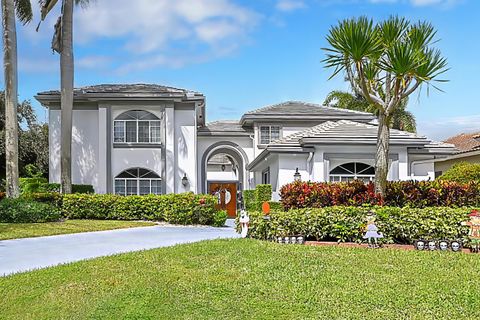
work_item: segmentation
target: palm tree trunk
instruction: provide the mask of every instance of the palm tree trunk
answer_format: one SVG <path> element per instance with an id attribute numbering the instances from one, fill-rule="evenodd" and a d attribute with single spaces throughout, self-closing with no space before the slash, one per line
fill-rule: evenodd
<path id="1" fill-rule="evenodd" d="M 375 192 L 383 196 L 385 193 L 387 181 L 388 169 L 389 145 L 390 133 L 390 129 L 387 122 L 387 117 L 384 112 L 380 112 L 378 118 L 379 123 L 378 123 L 377 146 L 375 161 Z"/>
<path id="2" fill-rule="evenodd" d="M 18 146 L 17 94 L 17 47 L 15 17 L 15 11 L 14 0 L 2 0 L 3 36 L 4 59 L 5 95 L 5 135 L 6 169 L 6 196 L 14 198 L 19 196 Z"/>
<path id="3" fill-rule="evenodd" d="M 62 44 L 60 61 L 61 73 L 61 193 L 72 193 L 71 161 L 72 127 L 73 94 L 74 72 L 73 41 L 73 0 L 63 0 L 63 8 L 61 35 Z"/>

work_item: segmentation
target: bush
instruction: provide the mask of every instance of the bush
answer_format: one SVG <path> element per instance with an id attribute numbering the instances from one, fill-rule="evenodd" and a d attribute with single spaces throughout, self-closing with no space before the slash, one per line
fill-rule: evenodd
<path id="1" fill-rule="evenodd" d="M 459 183 L 464 183 L 475 182 L 480 183 L 480 163 L 474 163 L 462 162 L 454 165 L 448 170 L 441 175 L 438 180 L 458 182 Z"/>
<path id="2" fill-rule="evenodd" d="M 25 193 L 21 195 L 21 198 L 27 200 L 50 204 L 56 206 L 57 208 L 61 208 L 62 204 L 62 196 L 60 193 L 54 192 L 41 192 L 39 193 Z"/>
<path id="3" fill-rule="evenodd" d="M 164 221 L 176 224 L 200 224 L 211 225 L 215 223 L 220 223 L 220 215 L 216 217 L 217 211 L 215 208 L 216 198 L 210 195 L 196 195 L 192 193 L 185 193 L 181 194 L 156 195 L 134 196 L 123 196 L 108 194 L 72 194 L 63 196 L 63 200 L 62 211 L 67 218 L 78 219 L 106 219 L 129 220 L 151 220 Z"/>
<path id="4" fill-rule="evenodd" d="M 60 220 L 61 215 L 59 209 L 49 204 L 18 198 L 20 199 L 5 199 L 0 202 L 0 222 L 9 223 L 33 223 L 57 221 Z"/>
<path id="5" fill-rule="evenodd" d="M 92 185 L 74 184 L 72 184 L 72 193 L 79 193 L 83 194 L 88 193 L 94 193 L 94 189 Z M 41 193 L 42 192 L 60 192 L 60 184 L 58 183 L 49 183 L 42 185 Z"/>
<path id="6" fill-rule="evenodd" d="M 33 193 L 60 193 L 60 184 L 56 183 L 48 183 L 48 179 L 41 177 L 34 177 L 30 178 L 20 178 L 20 191 L 22 194 Z M 94 189 L 92 185 L 72 184 L 72 193 L 94 193 Z"/>
<path id="7" fill-rule="evenodd" d="M 46 178 L 40 177 L 32 177 L 30 178 L 20 178 L 19 181 L 20 192 L 23 193 L 32 193 L 39 192 L 43 191 L 42 187 L 44 186 L 42 185 L 48 184 L 48 180 Z"/>
<path id="8" fill-rule="evenodd" d="M 249 236 L 253 238 L 264 239 L 272 239 L 276 236 L 303 235 L 309 239 L 360 242 L 365 241 L 363 237 L 366 224 L 366 215 L 372 210 L 377 214 L 376 225 L 383 234 L 385 242 L 411 244 L 417 239 L 425 238 L 430 239 L 459 239 L 466 238 L 468 231 L 468 227 L 462 226 L 460 222 L 467 221 L 471 209 L 462 208 L 432 207 L 427 208 L 369 207 L 355 207 L 333 206 L 322 208 L 296 209 L 288 211 L 279 211 L 270 213 L 270 220 L 263 219 L 263 214 L 256 212 L 249 213 L 250 217 Z"/>
<path id="9" fill-rule="evenodd" d="M 260 184 L 256 186 L 255 193 L 256 201 L 259 202 L 270 201 L 272 197 L 272 186 L 269 184 Z"/>
<path id="10" fill-rule="evenodd" d="M 216 227 L 222 227 L 224 226 L 227 219 L 227 212 L 224 210 L 220 210 L 215 213 L 214 218 L 212 225 Z"/>
<path id="11" fill-rule="evenodd" d="M 248 211 L 252 205 L 256 200 L 256 193 L 255 189 L 251 190 L 243 190 L 242 194 L 245 207 L 246 210 Z"/>
<path id="12" fill-rule="evenodd" d="M 280 191 L 283 206 L 285 210 L 296 208 L 316 208 L 340 205 L 345 206 L 382 205 L 403 207 L 407 206 L 420 208 L 434 206 L 449 206 L 460 207 L 480 205 L 480 184 L 474 183 L 462 184 L 446 181 L 404 181 L 388 182 L 384 198 L 374 192 L 373 183 L 365 184 L 359 180 L 345 183 L 293 182 L 282 187 Z"/>
<path id="13" fill-rule="evenodd" d="M 262 211 L 262 208 L 264 201 L 260 202 L 259 201 L 255 201 L 251 203 L 250 203 L 248 207 L 246 207 L 246 209 L 248 212 L 253 211 Z M 271 201 L 267 201 L 269 202 L 271 211 L 276 210 L 281 210 L 283 207 L 281 202 Z"/>

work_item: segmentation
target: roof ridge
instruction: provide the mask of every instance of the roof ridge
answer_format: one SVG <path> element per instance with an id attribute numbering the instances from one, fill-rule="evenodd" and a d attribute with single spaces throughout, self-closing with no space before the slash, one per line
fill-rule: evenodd
<path id="1" fill-rule="evenodd" d="M 306 106 L 322 108 L 335 110 L 343 112 L 358 114 L 367 115 L 372 115 L 372 113 L 359 111 L 355 110 L 346 109 L 333 107 L 317 103 L 301 101 L 299 100 L 289 100 L 278 103 L 268 105 L 249 111 L 246 112 L 245 115 L 261 113 L 262 112 L 270 110 L 276 107 L 282 106 L 290 104 L 298 104 Z"/>

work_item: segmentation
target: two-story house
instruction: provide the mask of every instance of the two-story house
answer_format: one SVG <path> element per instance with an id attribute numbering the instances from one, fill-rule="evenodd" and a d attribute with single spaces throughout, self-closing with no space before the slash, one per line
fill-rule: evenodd
<path id="1" fill-rule="evenodd" d="M 195 192 L 216 194 L 230 215 L 234 215 L 237 207 L 237 193 L 261 183 L 270 183 L 273 188 L 273 198 L 278 200 L 278 192 L 281 186 L 298 178 L 315 181 L 348 181 L 353 179 L 372 180 L 375 173 L 374 162 L 377 128 L 374 114 L 328 107 L 310 103 L 291 101 L 265 107 L 245 113 L 240 120 L 205 122 L 206 105 L 205 98 L 201 93 L 158 85 L 144 84 L 93 85 L 74 90 L 72 157 L 72 178 L 74 183 L 92 184 L 98 193 L 134 194 Z M 422 180 L 434 177 L 434 166 L 432 160 L 445 157 L 456 151 L 451 144 L 437 143 L 412 133 L 391 130 L 389 180 Z M 60 182 L 60 95 L 58 91 L 40 92 L 36 97 L 49 110 L 50 182 Z"/>

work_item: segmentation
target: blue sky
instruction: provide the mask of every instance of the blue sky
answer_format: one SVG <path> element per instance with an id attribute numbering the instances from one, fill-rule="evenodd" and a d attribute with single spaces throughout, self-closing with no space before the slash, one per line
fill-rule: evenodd
<path id="1" fill-rule="evenodd" d="M 75 8 L 75 53 L 76 65 L 75 86 L 105 83 L 156 83 L 191 89 L 204 93 L 207 98 L 207 120 L 238 119 L 245 111 L 287 100 L 297 100 L 322 103 L 329 90 L 349 88 L 340 77 L 328 80 L 331 71 L 324 68 L 321 61 L 324 57 L 325 37 L 330 27 L 343 18 L 364 15 L 380 20 L 392 14 L 403 16 L 411 20 L 429 20 L 438 29 L 439 47 L 448 59 L 451 70 L 444 76 L 451 81 L 441 85 L 444 93 L 433 90 L 427 95 L 426 89 L 411 98 L 409 108 L 417 117 L 419 133 L 438 140 L 463 131 L 480 130 L 480 116 L 477 77 L 480 72 L 480 18 L 480 1 L 476 0 L 255 0 L 248 1 L 231 0 L 96 0 L 87 9 Z M 49 47 L 55 18 L 55 13 L 41 27 L 39 33 L 34 32 L 39 15 L 31 25 L 18 27 L 19 57 L 19 93 L 21 99 L 33 99 L 35 92 L 59 88 L 59 55 L 53 55 Z M 34 101 L 41 119 L 45 119 L 45 111 Z"/>

